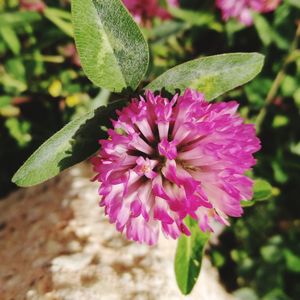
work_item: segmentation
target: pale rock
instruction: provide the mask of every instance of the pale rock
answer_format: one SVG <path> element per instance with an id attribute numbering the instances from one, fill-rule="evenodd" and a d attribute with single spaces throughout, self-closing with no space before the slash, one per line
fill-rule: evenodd
<path id="1" fill-rule="evenodd" d="M 74 271 L 78 271 L 86 267 L 90 264 L 93 259 L 93 255 L 88 254 L 84 253 L 78 253 L 70 255 L 65 255 L 57 257 L 52 261 L 52 272 L 56 272 L 62 270 Z"/>
<path id="2" fill-rule="evenodd" d="M 71 241 L 66 245 L 68 252 L 73 253 L 82 251 L 82 247 L 79 241 L 73 240 Z"/>
<path id="3" fill-rule="evenodd" d="M 94 176 L 87 171 L 91 168 L 83 164 L 64 172 L 56 178 L 36 187 L 20 190 L 8 196 L 4 201 L 0 201 L 0 224 L 7 224 L 0 232 L 0 299 L 27 300 L 210 300 L 234 300 L 235 298 L 227 293 L 219 282 L 218 274 L 207 259 L 204 259 L 200 277 L 191 295 L 183 298 L 176 285 L 173 262 L 176 246 L 176 241 L 165 239 L 162 235 L 157 246 L 151 247 L 127 241 L 123 235 L 116 231 L 114 224 L 110 224 L 104 214 L 103 208 L 99 208 L 98 184 L 89 180 Z"/>

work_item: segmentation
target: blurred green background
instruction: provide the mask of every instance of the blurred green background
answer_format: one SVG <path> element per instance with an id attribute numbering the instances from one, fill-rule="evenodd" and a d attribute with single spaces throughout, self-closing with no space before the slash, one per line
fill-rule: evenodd
<path id="1" fill-rule="evenodd" d="M 272 197 L 245 209 L 244 217 L 238 220 L 232 220 L 232 226 L 224 230 L 218 243 L 209 247 L 208 254 L 220 273 L 222 281 L 228 290 L 241 299 L 253 300 L 257 299 L 270 300 L 300 299 L 300 117 L 300 0 L 286 0 L 272 13 L 254 16 L 254 26 L 246 27 L 232 20 L 224 24 L 213 0 L 181 0 L 181 8 L 171 10 L 174 18 L 167 21 L 153 20 L 153 27 L 142 28 L 151 48 L 151 64 L 148 75 L 153 78 L 169 68 L 192 58 L 222 53 L 257 51 L 267 56 L 263 72 L 250 83 L 219 98 L 223 100 L 235 99 L 241 104 L 240 113 L 250 122 L 256 123 L 259 135 L 262 141 L 262 150 L 256 155 L 258 163 L 252 172 L 255 176 L 266 180 L 272 184 Z M 39 2 L 39 7 L 27 7 L 17 0 L 0 0 L 0 188 L 0 198 L 16 188 L 9 180 L 24 161 L 39 145 L 73 118 L 85 112 L 90 108 L 98 104 L 109 94 L 92 85 L 86 78 L 81 68 L 72 37 L 70 4 L 68 0 Z"/>

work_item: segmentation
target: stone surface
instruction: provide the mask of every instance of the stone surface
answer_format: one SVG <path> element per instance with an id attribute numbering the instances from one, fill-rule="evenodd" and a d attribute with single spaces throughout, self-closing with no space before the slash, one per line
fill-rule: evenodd
<path id="1" fill-rule="evenodd" d="M 0 300 L 121 300 L 166 300 L 188 299 L 215 300 L 233 300 L 234 298 L 226 293 L 218 281 L 217 273 L 205 258 L 203 265 L 200 278 L 194 290 L 190 296 L 184 297 L 180 294 L 176 286 L 173 268 L 173 259 L 176 246 L 176 241 L 161 238 L 157 246 L 151 247 L 130 242 L 117 232 L 104 216 L 102 208 L 98 208 L 97 184 L 90 182 L 91 175 L 86 165 L 80 165 L 44 184 L 32 188 L 19 190 L 0 202 Z"/>

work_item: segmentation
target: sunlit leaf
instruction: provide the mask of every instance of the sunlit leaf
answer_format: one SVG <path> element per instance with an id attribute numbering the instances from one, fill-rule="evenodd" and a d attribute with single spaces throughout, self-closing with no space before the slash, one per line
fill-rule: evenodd
<path id="1" fill-rule="evenodd" d="M 26 187 L 38 184 L 47 180 L 57 175 L 63 170 L 72 166 L 82 161 L 90 156 L 98 150 L 98 140 L 106 135 L 106 133 L 102 131 L 101 127 L 110 124 L 110 118 L 113 111 L 117 108 L 121 106 L 123 102 L 118 101 L 106 107 L 101 107 L 86 114 L 72 121 L 55 134 L 39 147 L 16 173 L 13 178 L 12 181 L 19 186 Z"/>
<path id="2" fill-rule="evenodd" d="M 253 201 L 261 201 L 266 200 L 272 196 L 272 186 L 266 181 L 261 179 L 257 179 L 256 181 L 255 179 L 253 190 L 254 188 L 254 194 L 252 202 Z"/>
<path id="3" fill-rule="evenodd" d="M 139 28 L 123 5 L 120 0 L 88 0 L 84 1 L 80 0 L 72 0 L 72 16 L 74 28 L 75 39 L 83 69 L 90 80 L 96 85 L 107 89 L 114 92 L 120 92 L 124 89 L 129 88 L 135 90 L 141 80 L 147 71 L 149 58 L 148 46 Z"/>
<path id="4" fill-rule="evenodd" d="M 16 55 L 20 54 L 21 46 L 19 39 L 13 28 L 12 28 L 8 26 L 0 26 L 0 35 L 2 35 L 3 40 L 4 40 L 11 51 Z"/>
<path id="5" fill-rule="evenodd" d="M 191 232 L 191 236 L 189 237 L 182 235 L 178 241 L 175 259 L 175 270 L 176 280 L 179 288 L 184 295 L 189 294 L 192 290 L 198 278 L 200 271 L 204 252 L 204 248 L 209 238 L 209 234 L 201 231 L 196 221 L 188 217 L 185 221 Z"/>
<path id="6" fill-rule="evenodd" d="M 68 16 L 67 12 L 62 11 L 58 9 L 52 8 L 47 7 L 44 11 L 44 16 L 47 18 L 60 29 L 69 36 L 72 37 L 73 37 L 73 29 L 72 25 L 71 20 L 70 21 L 71 15 L 70 15 L 69 19 Z"/>
<path id="7" fill-rule="evenodd" d="M 284 251 L 284 255 L 286 262 L 286 263 L 288 270 L 293 272 L 300 273 L 300 255 L 298 255 L 294 253 L 289 249 L 285 249 Z"/>
<path id="8" fill-rule="evenodd" d="M 185 90 L 187 87 L 196 89 L 204 93 L 207 99 L 210 100 L 234 88 L 242 85 L 254 78 L 261 70 L 264 62 L 264 56 L 257 53 L 231 53 L 206 57 L 190 61 L 177 66 L 167 71 L 149 84 L 146 88 L 154 91 L 164 89 L 169 92 L 173 93 L 178 90 Z"/>

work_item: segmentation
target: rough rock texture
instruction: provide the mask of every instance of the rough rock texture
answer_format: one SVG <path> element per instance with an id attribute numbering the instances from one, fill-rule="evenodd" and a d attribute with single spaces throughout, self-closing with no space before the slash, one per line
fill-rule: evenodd
<path id="1" fill-rule="evenodd" d="M 235 299 L 226 293 L 218 281 L 217 273 L 211 266 L 208 260 L 204 260 L 200 278 L 192 294 L 187 297 L 181 296 L 176 286 L 173 269 L 173 259 L 176 246 L 176 242 L 162 238 L 157 246 L 153 247 L 135 244 L 124 239 L 106 219 L 102 210 L 98 207 L 97 184 L 89 182 L 90 175 L 85 165 L 81 165 L 66 172 L 57 178 L 36 187 L 20 190 L 12 194 L 6 199 L 0 202 L 0 300 L 19 300 L 23 299 L 32 300 L 120 300 L 142 299 L 149 300 L 197 299 L 206 300 L 229 300 Z"/>

